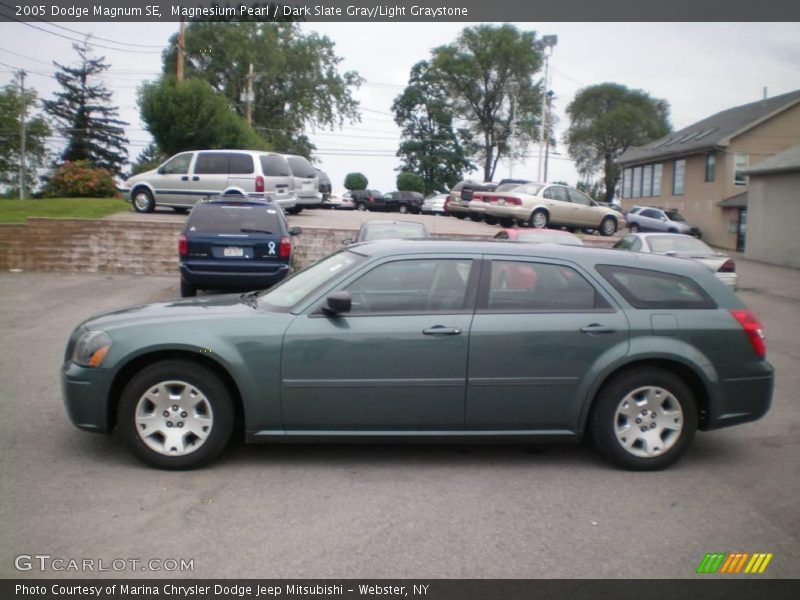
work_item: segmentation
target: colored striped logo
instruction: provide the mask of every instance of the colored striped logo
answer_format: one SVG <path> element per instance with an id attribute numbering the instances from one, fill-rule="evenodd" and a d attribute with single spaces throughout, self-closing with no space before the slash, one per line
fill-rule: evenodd
<path id="1" fill-rule="evenodd" d="M 750 574 L 763 574 L 773 557 L 773 553 L 707 553 L 697 568 L 696 573 L 701 574 L 712 574 L 716 573 L 725 574 L 737 574 L 741 573 Z"/>

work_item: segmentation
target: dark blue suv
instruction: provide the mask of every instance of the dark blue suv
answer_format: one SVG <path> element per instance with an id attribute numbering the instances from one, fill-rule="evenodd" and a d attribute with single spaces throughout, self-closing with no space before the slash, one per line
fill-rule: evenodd
<path id="1" fill-rule="evenodd" d="M 264 289 L 284 279 L 291 272 L 292 236 L 302 233 L 299 227 L 289 228 L 284 213 L 278 205 L 271 202 L 255 201 L 221 197 L 197 204 L 190 213 L 178 245 L 182 297 L 195 296 L 198 289 L 234 289 L 243 290 Z"/>

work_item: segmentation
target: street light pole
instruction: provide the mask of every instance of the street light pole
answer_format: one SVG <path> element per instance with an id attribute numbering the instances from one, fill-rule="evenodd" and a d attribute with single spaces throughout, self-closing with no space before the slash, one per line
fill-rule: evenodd
<path id="1" fill-rule="evenodd" d="M 23 69 L 18 72 L 20 79 L 20 156 L 19 179 L 19 196 L 20 200 L 25 200 L 25 180 L 26 158 L 26 114 L 25 91 L 25 78 L 27 74 Z"/>
<path id="2" fill-rule="evenodd" d="M 540 144 L 538 167 L 538 180 L 545 184 L 546 174 L 544 170 L 546 148 L 549 143 L 547 123 L 547 98 L 548 86 L 549 64 L 549 58 L 552 54 L 553 47 L 557 44 L 558 39 L 556 35 L 546 35 L 537 43 L 537 47 L 544 53 L 544 75 L 542 91 Z"/>

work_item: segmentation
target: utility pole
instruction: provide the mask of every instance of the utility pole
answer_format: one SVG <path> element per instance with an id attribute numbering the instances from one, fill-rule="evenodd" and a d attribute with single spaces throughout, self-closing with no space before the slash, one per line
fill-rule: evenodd
<path id="1" fill-rule="evenodd" d="M 549 58 L 558 40 L 557 35 L 545 35 L 537 44 L 537 48 L 541 50 L 544 55 L 544 75 L 542 91 L 541 123 L 540 146 L 538 168 L 538 180 L 542 183 L 546 183 L 546 174 L 544 171 L 544 165 L 546 148 L 549 141 L 548 137 L 547 118 L 547 104 Z"/>
<path id="2" fill-rule="evenodd" d="M 25 91 L 25 81 L 26 73 L 23 69 L 18 72 L 20 80 L 20 156 L 19 179 L 19 194 L 20 200 L 25 200 L 25 178 L 26 156 L 26 114 Z"/>
<path id="3" fill-rule="evenodd" d="M 246 120 L 248 125 L 252 126 L 252 113 L 254 98 L 253 86 L 254 76 L 254 67 L 253 63 L 250 63 L 247 79 L 246 114 Z"/>
<path id="4" fill-rule="evenodd" d="M 183 17 L 181 17 L 180 22 L 178 43 L 177 66 L 176 79 L 180 82 L 184 80 L 184 61 L 185 39 L 185 23 Z"/>
<path id="5" fill-rule="evenodd" d="M 509 153 L 509 177 L 513 178 L 514 163 L 513 150 L 513 144 L 515 137 L 516 102 L 519 85 L 516 81 L 512 81 L 509 86 L 510 96 L 510 111 L 509 134 L 507 145 Z"/>

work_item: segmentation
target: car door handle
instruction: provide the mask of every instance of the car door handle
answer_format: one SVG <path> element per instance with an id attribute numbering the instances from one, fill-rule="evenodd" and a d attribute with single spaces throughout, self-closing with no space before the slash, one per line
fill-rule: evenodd
<path id="1" fill-rule="evenodd" d="M 188 181 L 189 177 L 187 176 L 182 176 L 181 179 L 183 181 Z"/>
<path id="2" fill-rule="evenodd" d="M 462 333 L 462 330 L 459 328 L 452 328 L 439 325 L 422 330 L 422 333 L 426 335 L 458 335 Z"/>
<path id="3" fill-rule="evenodd" d="M 591 335 L 616 333 L 616 328 L 595 323 L 580 328 L 580 332 L 585 333 Z"/>
<path id="4" fill-rule="evenodd" d="M 199 176 L 193 176 L 192 179 L 192 181 L 198 181 L 200 179 Z"/>

